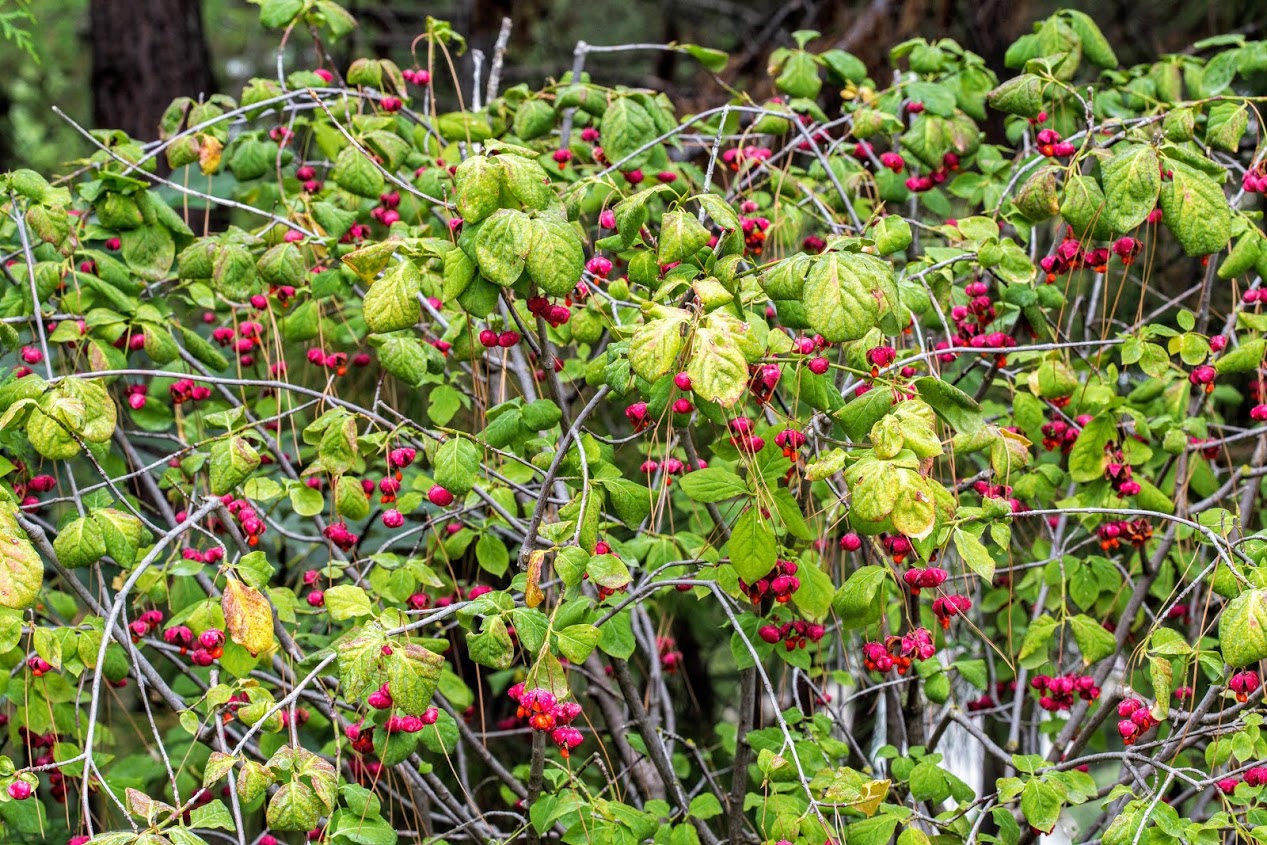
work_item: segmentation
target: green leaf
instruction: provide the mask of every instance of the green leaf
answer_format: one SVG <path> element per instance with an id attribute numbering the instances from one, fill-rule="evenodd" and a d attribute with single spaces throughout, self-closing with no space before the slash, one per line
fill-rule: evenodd
<path id="1" fill-rule="evenodd" d="M 1228 602 L 1219 619 L 1219 634 L 1220 649 L 1224 660 L 1233 667 L 1238 668 L 1252 665 L 1267 657 L 1267 589 L 1251 589 L 1243 592 Z"/>
<path id="2" fill-rule="evenodd" d="M 956 528 L 953 534 L 956 549 L 964 563 L 988 585 L 993 581 L 996 566 L 994 560 L 982 542 L 969 532 Z"/>
<path id="3" fill-rule="evenodd" d="M 584 253 L 580 238 L 573 226 L 563 219 L 552 215 L 545 215 L 531 220 L 525 234 L 528 250 L 525 264 L 529 275 L 536 284 L 549 295 L 559 297 L 568 295 L 580 280 L 584 267 Z M 517 227 L 519 223 L 512 223 L 511 228 Z M 484 265 L 481 258 L 481 270 Z"/>
<path id="4" fill-rule="evenodd" d="M 102 508 L 91 511 L 90 518 L 100 529 L 107 553 L 122 567 L 129 568 L 134 564 L 139 549 L 148 539 L 148 533 L 135 515 L 112 508 Z"/>
<path id="5" fill-rule="evenodd" d="M 15 610 L 24 610 L 33 604 L 42 583 L 44 570 L 42 561 L 18 523 L 16 506 L 11 502 L 0 502 L 0 537 L 5 538 L 0 544 L 0 607 Z"/>
<path id="6" fill-rule="evenodd" d="M 1067 179 L 1062 195 L 1060 207 L 1060 214 L 1079 236 L 1091 236 L 1097 239 L 1106 239 L 1111 236 L 1112 230 L 1105 219 L 1104 214 L 1107 201 L 1099 184 L 1093 177 L 1082 175 L 1075 175 Z"/>
<path id="7" fill-rule="evenodd" d="M 266 820 L 269 828 L 280 831 L 307 831 L 315 827 L 322 813 L 322 805 L 315 791 L 310 787 L 299 781 L 293 781 L 282 785 L 269 801 L 266 816 Z"/>
<path id="8" fill-rule="evenodd" d="M 749 583 L 753 583 L 768 574 L 776 563 L 776 541 L 772 523 L 761 515 L 760 508 L 750 507 L 739 516 L 732 528 L 731 535 L 727 547 L 731 563 L 740 577 Z"/>
<path id="9" fill-rule="evenodd" d="M 679 482 L 679 488 L 694 501 L 704 503 L 712 503 L 751 493 L 747 483 L 736 474 L 728 470 L 715 467 L 708 467 L 687 473 Z"/>
<path id="10" fill-rule="evenodd" d="M 350 144 L 339 153 L 329 176 L 340 188 L 357 196 L 376 199 L 382 194 L 386 183 L 378 167 L 360 150 Z"/>
<path id="11" fill-rule="evenodd" d="M 732 407 L 744 396 L 748 381 L 748 361 L 738 346 L 733 333 L 702 325 L 695 333 L 692 345 L 692 352 L 686 370 L 692 381 L 692 389 L 701 399 L 718 402 L 724 407 Z"/>
<path id="12" fill-rule="evenodd" d="M 798 568 L 800 586 L 793 595 L 793 601 L 804 614 L 812 619 L 823 619 L 832 607 L 835 596 L 835 587 L 829 575 L 815 564 L 811 563 Z"/>
<path id="13" fill-rule="evenodd" d="M 883 610 L 884 587 L 888 574 L 885 568 L 873 565 L 867 565 L 861 567 L 851 574 L 837 592 L 833 600 L 833 607 L 845 629 L 862 627 L 879 620 Z"/>
<path id="14" fill-rule="evenodd" d="M 1058 821 L 1064 803 L 1062 793 L 1055 787 L 1038 778 L 1032 778 L 1025 784 L 1021 798 L 1021 808 L 1026 821 L 1033 827 L 1048 834 L 1053 829 Z"/>
<path id="15" fill-rule="evenodd" d="M 896 290 L 894 286 L 892 266 L 873 258 L 854 253 L 828 253 L 817 258 L 811 266 L 805 281 L 802 297 L 810 327 L 833 343 L 859 340 L 876 325 L 881 315 L 881 303 L 890 308 L 896 304 Z"/>
<path id="16" fill-rule="evenodd" d="M 966 393 L 947 381 L 929 376 L 915 379 L 914 385 L 922 398 L 934 411 L 941 418 L 959 432 L 969 434 L 978 431 L 984 424 L 984 414 L 978 402 Z"/>
<path id="17" fill-rule="evenodd" d="M 345 621 L 352 618 L 373 614 L 373 609 L 369 596 L 362 588 L 352 585 L 338 585 L 327 588 L 324 592 L 325 607 L 334 621 Z"/>
<path id="18" fill-rule="evenodd" d="M 78 568 L 88 566 L 105 556 L 107 552 L 100 526 L 90 517 L 80 517 L 65 525 L 54 540 L 53 545 L 59 561 L 68 568 Z"/>
<path id="19" fill-rule="evenodd" d="M 1119 67 L 1119 60 L 1102 32 L 1091 17 L 1080 11 L 1067 9 L 1062 12 L 1067 18 L 1079 42 L 1083 56 L 1098 67 L 1106 69 L 1115 69 Z"/>
<path id="20" fill-rule="evenodd" d="M 1086 615 L 1078 615 L 1069 619 L 1075 641 L 1083 655 L 1085 662 L 1089 665 L 1099 661 L 1115 653 L 1117 649 L 1114 635 L 1108 631 L 1098 622 Z"/>
<path id="21" fill-rule="evenodd" d="M 804 50 L 795 50 L 790 52 L 775 83 L 780 90 L 794 98 L 813 99 L 817 97 L 822 85 L 819 75 L 819 69 L 813 55 Z"/>
<path id="22" fill-rule="evenodd" d="M 1141 224 L 1156 205 L 1161 188 L 1161 182 L 1158 157 L 1153 147 L 1146 145 L 1136 145 L 1124 149 L 1120 147 L 1116 148 L 1114 157 L 1102 164 L 1102 181 L 1107 204 L 1104 210 L 1105 221 L 1116 231 L 1125 232 L 1132 230 Z"/>
<path id="23" fill-rule="evenodd" d="M 485 618 L 479 634 L 471 633 L 467 635 L 467 647 L 472 660 L 478 664 L 499 670 L 509 668 L 514 661 L 514 646 L 505 623 L 498 615 Z"/>
<path id="24" fill-rule="evenodd" d="M 684 328 L 689 324 L 689 315 L 676 309 L 667 316 L 645 322 L 635 330 L 629 344 L 629 362 L 633 372 L 648 382 L 654 382 L 674 369 L 677 358 L 685 344 Z"/>
<path id="25" fill-rule="evenodd" d="M 534 228 L 530 219 L 523 212 L 512 209 L 499 209 L 482 224 L 475 238 L 475 256 L 482 275 L 491 282 L 504 287 L 514 284 L 522 274 L 526 265 L 526 258 L 533 247 Z"/>
<path id="26" fill-rule="evenodd" d="M 608 161 L 625 170 L 631 170 L 640 166 L 649 156 L 649 151 L 634 153 L 657 137 L 655 122 L 650 113 L 632 97 L 619 97 L 610 103 L 603 114 L 600 125 L 602 144 Z"/>
<path id="27" fill-rule="evenodd" d="M 556 632 L 559 652 L 570 661 L 578 664 L 587 659 L 599 642 L 600 634 L 599 629 L 592 625 L 586 624 L 575 624 L 566 627 Z"/>
<path id="28" fill-rule="evenodd" d="M 1208 114 L 1205 135 L 1206 143 L 1213 148 L 1234 152 L 1239 149 L 1240 141 L 1248 126 L 1248 110 L 1245 103 L 1223 102 L 1212 106 Z"/>
<path id="29" fill-rule="evenodd" d="M 469 225 L 479 223 L 498 209 L 503 171 L 501 167 L 483 155 L 469 157 L 459 165 L 455 173 L 455 197 L 458 215 Z"/>
<path id="30" fill-rule="evenodd" d="M 1163 183 L 1160 196 L 1164 222 L 1176 237 L 1186 254 L 1193 256 L 1212 254 L 1223 249 L 1231 238 L 1231 211 L 1222 189 L 1209 175 L 1184 163 L 1168 158 L 1166 164 L 1173 174 L 1171 181 Z"/>
<path id="31" fill-rule="evenodd" d="M 208 464 L 210 473 L 209 479 L 211 494 L 221 496 L 232 491 L 252 473 L 262 463 L 259 454 L 249 442 L 240 436 L 233 436 L 216 441 L 211 447 Z"/>
<path id="32" fill-rule="evenodd" d="M 876 243 L 876 249 L 882 255 L 889 255 L 906 250 L 914 240 L 909 223 L 901 215 L 890 215 L 883 218 L 877 223 L 872 235 Z"/>
<path id="33" fill-rule="evenodd" d="M 1082 430 L 1069 454 L 1069 467 L 1070 477 L 1077 482 L 1089 482 L 1102 478 L 1108 458 L 1105 452 L 1106 445 L 1117 436 L 1117 428 L 1115 420 L 1111 415 L 1101 414 L 1092 419 Z"/>
<path id="34" fill-rule="evenodd" d="M 362 309 L 367 328 L 373 333 L 384 333 L 413 328 L 421 318 L 421 307 L 418 298 L 421 287 L 421 277 L 417 268 L 411 261 L 400 261 L 387 270 L 381 278 L 371 284 L 365 294 Z"/>
<path id="35" fill-rule="evenodd" d="M 1258 369 L 1267 353 L 1267 339 L 1256 338 L 1246 341 L 1234 349 L 1224 353 L 1214 362 L 1215 369 L 1221 375 L 1235 373 L 1253 372 Z"/>
<path id="36" fill-rule="evenodd" d="M 453 436 L 440 446 L 436 453 L 434 461 L 434 475 L 436 483 L 442 486 L 458 497 L 464 496 L 472 490 L 477 480 L 481 466 L 481 456 L 478 447 L 468 438 Z"/>
<path id="37" fill-rule="evenodd" d="M 421 715 L 429 705 L 445 662 L 443 657 L 415 643 L 393 646 L 391 655 L 387 656 L 387 678 L 388 688 L 397 709 L 408 715 Z"/>
<path id="38" fill-rule="evenodd" d="M 1033 74 L 1022 74 L 1001 84 L 987 95 L 987 102 L 993 108 L 999 111 L 1028 118 L 1035 118 L 1043 108 L 1042 95 L 1044 84 L 1041 78 Z"/>
<path id="39" fill-rule="evenodd" d="M 260 12 L 260 23 L 267 28 L 282 28 L 287 26 L 297 17 L 304 7 L 304 0 L 262 0 Z"/>
<path id="40" fill-rule="evenodd" d="M 168 275 L 175 260 L 175 246 L 170 230 L 160 225 L 154 224 L 122 232 L 120 236 L 122 246 L 121 255 L 131 269 L 142 278 L 149 281 L 160 281 Z"/>
<path id="41" fill-rule="evenodd" d="M 497 577 L 503 576 L 509 568 L 509 554 L 502 540 L 496 535 L 490 532 L 482 534 L 476 544 L 476 555 L 481 569 Z"/>
<path id="42" fill-rule="evenodd" d="M 657 259 L 660 265 L 683 261 L 692 257 L 709 242 L 712 236 L 696 217 L 688 212 L 679 210 L 665 213 L 662 218 L 660 239 L 658 244 Z"/>

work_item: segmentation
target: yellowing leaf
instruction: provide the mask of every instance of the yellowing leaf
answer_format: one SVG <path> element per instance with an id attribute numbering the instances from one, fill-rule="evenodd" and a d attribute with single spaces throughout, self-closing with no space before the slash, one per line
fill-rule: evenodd
<path id="1" fill-rule="evenodd" d="M 258 591 L 237 580 L 229 580 L 222 597 L 222 608 L 227 630 L 232 641 L 243 647 L 254 656 L 272 647 L 274 641 L 272 612 L 267 599 Z"/>

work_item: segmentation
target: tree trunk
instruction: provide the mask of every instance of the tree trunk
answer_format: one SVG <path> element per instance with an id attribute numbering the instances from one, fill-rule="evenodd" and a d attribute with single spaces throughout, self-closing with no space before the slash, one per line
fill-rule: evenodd
<path id="1" fill-rule="evenodd" d="M 173 99 L 180 96 L 198 98 L 215 92 L 209 50 L 203 32 L 200 3 L 196 0 L 91 0 L 90 11 L 93 75 L 94 124 L 100 128 L 121 129 L 140 141 L 157 138 L 160 118 Z"/>

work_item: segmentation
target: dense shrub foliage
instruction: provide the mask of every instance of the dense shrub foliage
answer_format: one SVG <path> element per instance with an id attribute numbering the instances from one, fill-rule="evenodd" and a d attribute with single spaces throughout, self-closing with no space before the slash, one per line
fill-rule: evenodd
<path id="1" fill-rule="evenodd" d="M 1259 663 L 1267 654 L 1267 584 L 1260 489 L 1267 449 L 1262 228 L 1261 87 L 1267 44 L 1229 36 L 1144 67 L 1123 68 L 1089 17 L 1062 11 L 1012 46 L 1005 81 L 951 41 L 897 45 L 885 88 L 857 59 L 805 33 L 769 58 L 773 97 L 744 96 L 688 116 L 655 91 L 605 87 L 584 73 L 584 46 L 569 78 L 499 91 L 500 54 L 472 81 L 451 74 L 463 39 L 437 20 L 418 38 L 413 68 L 371 59 L 252 80 L 239 97 L 174 102 L 153 145 L 94 130 L 94 154 L 56 181 L 25 170 L 3 176 L 5 273 L 0 328 L 10 370 L 0 386 L 0 721 L 0 839 L 110 845 L 435 842 L 882 843 L 1027 842 L 1058 827 L 1080 842 L 1210 843 L 1262 839 L 1266 777 Z M 332 0 L 262 0 L 261 21 L 291 37 L 338 38 L 356 24 Z M 695 45 L 655 45 L 719 70 L 727 56 Z"/>

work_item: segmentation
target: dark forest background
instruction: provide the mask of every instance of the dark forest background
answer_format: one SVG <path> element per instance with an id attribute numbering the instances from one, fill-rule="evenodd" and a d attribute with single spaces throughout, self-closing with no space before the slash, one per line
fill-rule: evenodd
<path id="1" fill-rule="evenodd" d="M 409 48 L 429 15 L 450 21 L 475 47 L 490 54 L 504 16 L 514 20 L 503 85 L 526 81 L 534 86 L 569 69 L 574 43 L 693 42 L 728 51 L 733 58 L 721 77 L 727 83 L 762 94 L 765 58 L 800 28 L 825 33 L 815 48 L 841 47 L 862 57 L 878 80 L 886 69 L 888 48 L 912 36 L 954 38 L 1000 71 L 1006 47 L 1040 18 L 1065 5 L 1093 14 L 1127 65 L 1186 50 L 1195 40 L 1230 31 L 1261 38 L 1267 23 L 1265 0 L 863 0 L 856 2 L 689 0 L 472 0 L 468 2 L 415 2 L 411 0 L 350 0 L 346 4 L 362 27 L 336 47 L 335 60 L 345 64 L 350 56 L 372 54 L 410 66 Z M 31 31 L 30 52 L 9 41 L 0 42 L 0 170 L 29 166 L 52 173 L 89 150 L 81 138 L 50 110 L 56 104 L 82 124 L 123 129 L 141 140 L 155 137 L 158 117 L 173 97 L 224 92 L 236 97 L 247 78 L 274 74 L 278 33 L 259 28 L 257 7 L 241 0 L 0 0 L 0 14 L 26 8 L 34 20 L 17 22 Z M 604 82 L 664 88 L 685 111 L 726 97 L 719 82 L 679 53 L 651 52 L 590 55 L 586 67 Z M 288 69 L 316 61 L 309 38 L 300 35 L 287 44 Z M 458 70 L 469 72 L 470 52 Z"/>

